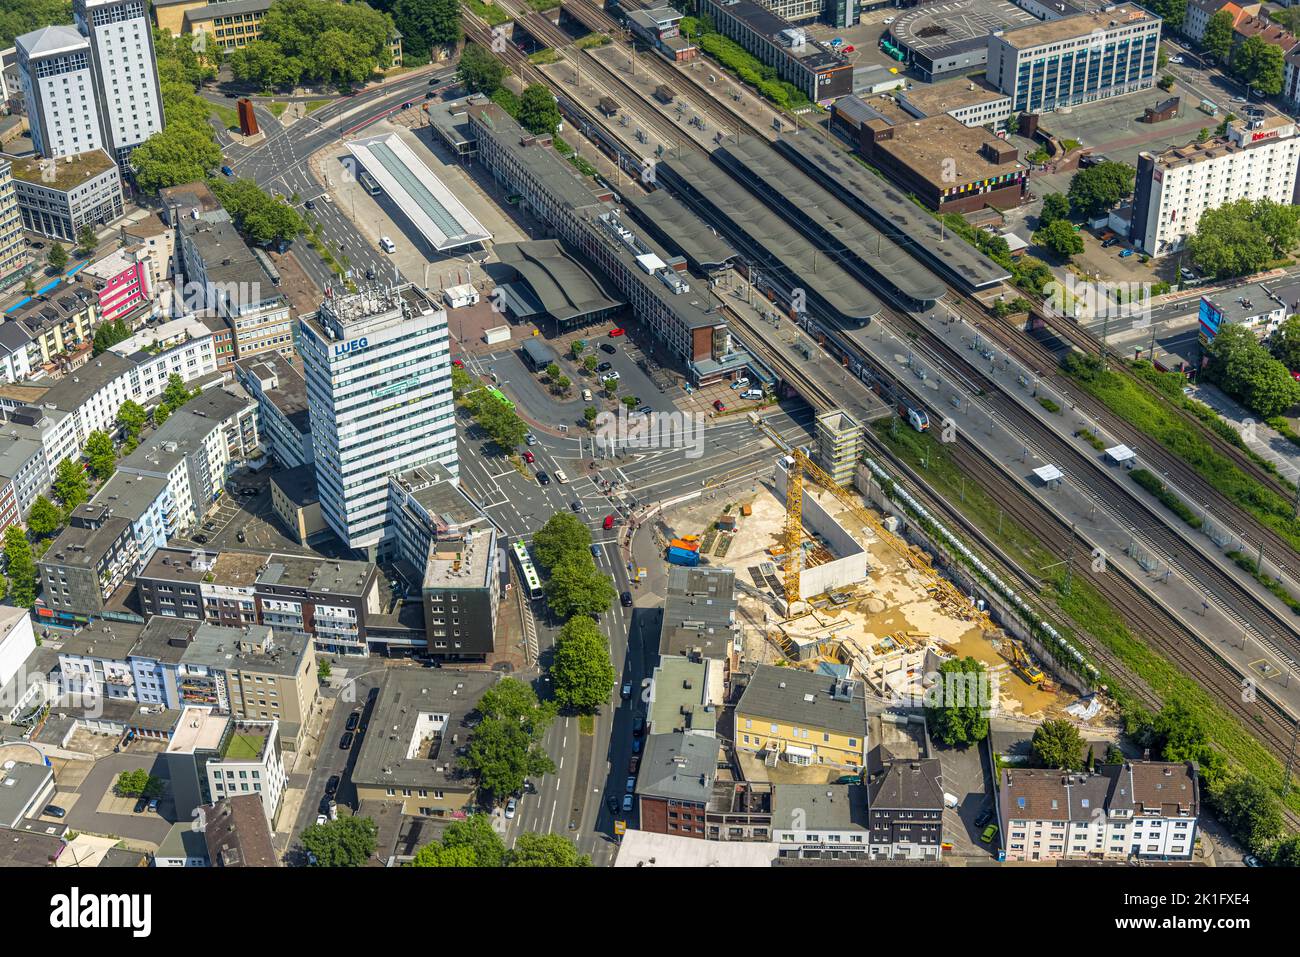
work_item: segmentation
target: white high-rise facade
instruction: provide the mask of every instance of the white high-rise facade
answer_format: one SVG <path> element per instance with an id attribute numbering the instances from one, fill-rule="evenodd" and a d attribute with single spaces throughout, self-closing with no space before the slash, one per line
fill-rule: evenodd
<path id="1" fill-rule="evenodd" d="M 392 474 L 436 461 L 458 476 L 447 316 L 434 300 L 416 286 L 409 284 L 396 287 L 370 287 L 357 294 L 327 297 L 315 318 L 301 319 L 301 351 L 304 362 L 320 506 L 326 522 L 350 548 L 373 552 L 387 533 L 388 478 Z"/>
<path id="2" fill-rule="evenodd" d="M 28 113 L 32 140 L 36 152 L 47 158 L 56 158 L 104 148 L 89 40 L 71 26 L 49 26 L 18 37 L 15 42 L 20 82 Z"/>
<path id="3" fill-rule="evenodd" d="M 74 0 L 73 13 L 77 28 L 88 40 L 97 82 L 98 108 L 106 149 L 121 164 L 125 164 L 130 151 L 163 128 L 163 111 L 152 38 L 152 28 L 145 0 Z"/>

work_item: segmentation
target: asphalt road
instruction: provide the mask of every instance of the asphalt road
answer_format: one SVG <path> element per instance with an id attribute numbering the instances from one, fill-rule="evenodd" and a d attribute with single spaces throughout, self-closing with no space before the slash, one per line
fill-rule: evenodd
<path id="1" fill-rule="evenodd" d="M 249 148 L 234 142 L 228 134 L 219 133 L 227 163 L 236 177 L 253 179 L 263 188 L 291 196 L 297 192 L 300 204 L 312 200 L 315 210 L 299 209 L 319 222 L 326 239 L 336 250 L 341 246 L 355 272 L 373 269 L 377 275 L 392 273 L 393 263 L 374 248 L 335 205 L 320 198 L 330 190 L 313 176 L 307 163 L 311 156 L 330 145 L 362 133 L 366 127 L 396 111 L 405 102 L 423 99 L 430 86 L 439 86 L 452 78 L 454 70 L 443 68 L 413 72 L 393 81 L 339 99 L 285 126 L 267 110 L 255 108 L 259 125 L 266 135 L 264 142 Z M 299 240 L 293 247 L 306 274 L 321 288 L 336 278 L 305 241 Z M 207 99 L 229 106 L 234 102 L 208 92 Z"/>

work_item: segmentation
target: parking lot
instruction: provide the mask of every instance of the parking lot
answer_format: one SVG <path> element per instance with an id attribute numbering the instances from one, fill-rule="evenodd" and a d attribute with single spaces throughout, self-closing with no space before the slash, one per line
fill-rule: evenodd
<path id="1" fill-rule="evenodd" d="M 981 857 L 996 854 L 998 843 L 996 837 L 989 845 L 979 841 L 983 826 L 975 827 L 982 814 L 993 811 L 994 793 L 987 770 L 986 747 L 982 744 L 962 749 L 935 746 L 941 764 L 945 791 L 957 797 L 959 802 L 957 808 L 944 808 L 944 838 L 954 846 L 949 853 L 966 857 Z M 990 823 L 997 823 L 996 813 L 989 818 Z"/>

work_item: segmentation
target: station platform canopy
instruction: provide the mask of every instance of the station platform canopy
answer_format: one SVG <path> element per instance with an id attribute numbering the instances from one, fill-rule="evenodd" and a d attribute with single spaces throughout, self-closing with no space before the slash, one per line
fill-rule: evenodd
<path id="1" fill-rule="evenodd" d="M 1049 464 L 1033 469 L 1035 476 L 1045 484 L 1062 479 L 1064 474 L 1054 465 Z"/>
<path id="2" fill-rule="evenodd" d="M 1124 444 L 1105 449 L 1107 457 L 1116 463 L 1122 463 L 1134 459 L 1137 454 Z"/>
<path id="3" fill-rule="evenodd" d="M 359 139 L 349 144 L 349 150 L 358 162 L 402 211 L 425 239 L 439 252 L 487 241 L 492 236 L 397 133 Z"/>

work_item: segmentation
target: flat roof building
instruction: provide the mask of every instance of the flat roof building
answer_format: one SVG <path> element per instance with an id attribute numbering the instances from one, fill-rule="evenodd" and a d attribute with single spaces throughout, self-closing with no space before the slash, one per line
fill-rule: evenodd
<path id="1" fill-rule="evenodd" d="M 944 0 L 944 2 L 920 4 L 899 13 L 882 38 L 882 47 L 886 52 L 897 51 L 925 82 L 977 71 L 987 62 L 990 36 L 996 32 L 1035 23 L 1034 15 L 1008 0 Z"/>

